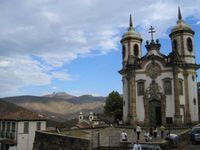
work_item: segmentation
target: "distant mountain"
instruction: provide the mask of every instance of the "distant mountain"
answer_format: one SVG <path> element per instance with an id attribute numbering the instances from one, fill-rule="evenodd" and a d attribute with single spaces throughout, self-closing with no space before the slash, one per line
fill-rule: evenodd
<path id="1" fill-rule="evenodd" d="M 11 113 L 12 112 L 16 112 L 24 110 L 27 110 L 25 108 L 18 106 L 12 103 L 1 100 L 0 101 L 0 114 L 2 114 L 10 112 Z"/>
<path id="2" fill-rule="evenodd" d="M 95 97 L 91 95 L 83 95 L 78 97 L 62 92 L 57 93 L 53 93 L 48 95 L 40 96 L 29 96 L 31 95 L 2 98 L 2 100 L 21 106 L 25 108 L 44 115 L 49 116 L 55 120 L 63 121 L 77 117 L 78 113 L 81 111 L 84 113 L 94 112 L 95 113 L 102 113 L 105 100 L 105 97 Z"/>
<path id="3" fill-rule="evenodd" d="M 75 96 L 68 94 L 64 92 L 54 92 L 51 94 L 45 95 L 42 97 L 56 98 L 65 99 L 69 99 L 75 97 Z"/>

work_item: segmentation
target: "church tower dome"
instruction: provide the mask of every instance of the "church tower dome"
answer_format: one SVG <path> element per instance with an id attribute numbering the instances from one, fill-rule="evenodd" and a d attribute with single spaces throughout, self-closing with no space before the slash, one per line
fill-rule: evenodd
<path id="1" fill-rule="evenodd" d="M 129 26 L 128 31 L 125 33 L 123 35 L 121 40 L 122 48 L 123 63 L 124 65 L 128 63 L 128 64 L 132 64 L 138 59 L 136 58 L 141 58 L 142 54 L 141 51 L 141 47 L 142 39 L 140 34 L 136 32 L 133 26 L 132 17 L 130 14 Z"/>
<path id="2" fill-rule="evenodd" d="M 171 33 L 171 34 L 175 34 L 174 33 L 182 31 L 194 33 L 192 30 L 192 28 L 188 25 L 186 24 L 182 18 L 180 7 L 178 7 L 178 16 L 177 25 L 172 28 Z"/>
<path id="3" fill-rule="evenodd" d="M 141 39 L 141 35 L 135 31 L 134 26 L 133 28 L 132 17 L 130 14 L 129 26 L 128 31 L 124 33 L 122 37 L 122 41 L 128 38 L 138 38 L 140 40 Z"/>
<path id="4" fill-rule="evenodd" d="M 177 25 L 173 27 L 169 36 L 170 36 L 172 43 L 172 51 L 176 51 L 181 57 L 184 61 L 186 63 L 191 64 L 195 64 L 194 45 L 193 47 L 194 39 L 194 32 L 191 27 L 187 24 L 185 22 L 182 18 L 180 7 L 178 9 L 178 16 Z"/>

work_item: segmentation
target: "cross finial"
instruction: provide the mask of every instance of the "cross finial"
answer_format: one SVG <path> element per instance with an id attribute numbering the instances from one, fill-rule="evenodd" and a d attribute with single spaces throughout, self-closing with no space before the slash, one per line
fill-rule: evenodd
<path id="1" fill-rule="evenodd" d="M 151 30 L 149 32 L 151 35 L 151 41 L 153 41 L 153 33 L 155 33 L 156 32 L 152 26 L 148 29 Z"/>

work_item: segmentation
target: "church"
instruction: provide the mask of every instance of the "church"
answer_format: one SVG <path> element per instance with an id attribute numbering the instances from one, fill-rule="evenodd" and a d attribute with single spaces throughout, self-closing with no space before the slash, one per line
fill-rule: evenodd
<path id="1" fill-rule="evenodd" d="M 198 108 L 197 85 L 197 71 L 200 67 L 195 61 L 194 36 L 194 32 L 190 26 L 186 24 L 182 17 L 181 12 L 179 7 L 178 12 L 178 19 L 175 26 L 171 28 L 171 32 L 169 35 L 172 47 L 168 55 L 162 54 L 160 50 L 161 45 L 158 39 L 154 41 L 153 34 L 155 29 L 151 26 L 149 33 L 151 34 L 151 40 L 146 42 L 145 46 L 147 50 L 146 54 L 142 55 L 141 45 L 143 40 L 140 34 L 135 31 L 132 21 L 132 17 L 130 16 L 129 28 L 127 32 L 123 34 L 121 41 L 122 47 L 122 69 L 118 72 L 122 75 L 123 89 L 123 122 L 134 125 L 137 123 L 144 125 L 166 125 L 166 118 L 172 119 L 173 124 L 178 126 L 179 125 L 189 124 L 198 122 Z"/>

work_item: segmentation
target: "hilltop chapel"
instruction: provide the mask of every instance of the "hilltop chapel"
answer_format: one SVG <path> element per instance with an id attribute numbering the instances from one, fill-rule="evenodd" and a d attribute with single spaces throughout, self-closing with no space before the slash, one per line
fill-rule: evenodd
<path id="1" fill-rule="evenodd" d="M 194 123 L 198 121 L 198 109 L 197 86 L 197 74 L 196 70 L 200 67 L 200 65 L 195 63 L 194 36 L 194 32 L 190 26 L 186 24 L 182 17 L 181 12 L 179 7 L 178 12 L 178 18 L 176 26 L 173 27 L 169 36 L 171 40 L 172 48 L 171 52 L 167 55 L 162 54 L 160 50 L 161 46 L 158 39 L 154 41 L 153 36 L 154 30 L 153 26 L 149 29 L 151 34 L 151 41 L 146 41 L 146 46 L 147 52 L 143 57 L 141 48 L 142 40 L 141 35 L 134 30 L 131 15 L 130 18 L 130 24 L 127 32 L 123 34 L 121 41 L 122 47 L 122 69 L 118 72 L 122 75 L 123 89 L 123 119 L 124 123 L 128 123 L 133 125 L 137 123 L 140 123 L 144 125 L 157 125 L 166 124 L 166 118 L 170 117 L 172 120 L 174 125 L 178 125 Z"/>

